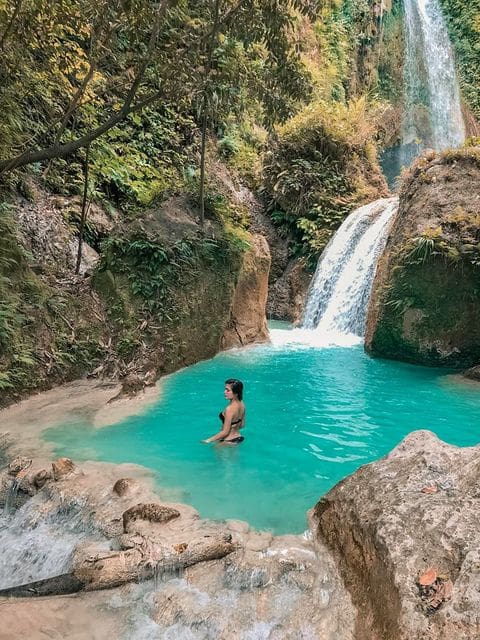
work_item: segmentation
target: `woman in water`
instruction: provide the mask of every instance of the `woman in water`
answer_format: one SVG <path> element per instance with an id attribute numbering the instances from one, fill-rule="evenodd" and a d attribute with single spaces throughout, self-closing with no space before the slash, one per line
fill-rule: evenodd
<path id="1" fill-rule="evenodd" d="M 223 442 L 231 444 L 238 444 L 244 440 L 244 437 L 240 435 L 239 430 L 245 426 L 245 405 L 242 399 L 243 395 L 243 384 L 240 380 L 234 379 L 229 379 L 225 381 L 224 397 L 229 401 L 228 406 L 218 415 L 223 425 L 221 430 L 210 438 L 200 441 L 204 443 L 219 442 Z"/>

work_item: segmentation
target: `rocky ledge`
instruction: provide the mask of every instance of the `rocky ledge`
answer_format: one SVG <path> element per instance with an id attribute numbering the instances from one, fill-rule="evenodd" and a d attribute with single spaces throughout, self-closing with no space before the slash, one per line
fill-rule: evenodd
<path id="1" fill-rule="evenodd" d="M 354 637 L 360 640 L 474 640 L 480 638 L 480 531 L 478 524 L 480 493 L 478 482 L 480 470 L 480 447 L 460 448 L 443 443 L 430 431 L 418 431 L 411 434 L 385 458 L 363 467 L 340 483 L 316 504 L 310 515 L 312 528 L 334 553 L 346 585 L 359 612 Z"/>
<path id="2" fill-rule="evenodd" d="M 240 521 L 214 522 L 202 519 L 192 507 L 163 500 L 147 486 L 131 477 L 118 477 L 118 467 L 111 465 L 81 468 L 65 457 L 50 463 L 14 453 L 8 438 L 2 438 L 3 469 L 0 473 L 0 504 L 7 519 L 0 523 L 0 603 L 11 634 L 1 637 L 10 640 L 22 636 L 25 631 L 25 597 L 49 596 L 41 624 L 57 637 L 73 637 L 83 640 L 100 637 L 91 620 L 119 638 L 145 637 L 145 629 L 152 629 L 152 637 L 192 637 L 226 640 L 236 637 L 267 637 L 271 640 L 313 638 L 328 640 L 353 640 L 354 609 L 328 551 L 304 536 L 273 536 L 269 533 L 251 530 L 248 524 Z M 50 532 L 39 549 L 32 544 L 28 533 L 46 529 Z M 71 593 L 67 606 L 70 613 L 62 616 L 52 602 Z M 136 623 L 137 611 L 145 608 L 144 619 Z M 69 538 L 68 556 L 62 538 Z M 30 631 L 38 624 L 29 619 Z M 48 578 L 44 575 L 48 560 Z"/>
<path id="3" fill-rule="evenodd" d="M 399 212 L 393 224 L 384 253 L 379 261 L 370 300 L 365 339 L 366 348 L 372 355 L 429 365 L 450 366 L 461 369 L 480 363 L 480 289 L 478 285 L 480 274 L 480 217 L 478 211 L 480 196 L 480 147 L 475 147 L 436 154 L 428 153 L 416 161 L 405 176 L 400 194 Z"/>

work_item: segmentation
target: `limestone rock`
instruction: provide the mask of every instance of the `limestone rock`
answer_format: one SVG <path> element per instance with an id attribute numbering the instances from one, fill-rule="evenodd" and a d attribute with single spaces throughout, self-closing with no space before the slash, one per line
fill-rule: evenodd
<path id="1" fill-rule="evenodd" d="M 371 296 L 365 340 L 366 350 L 375 355 L 430 365 L 471 366 L 480 361 L 480 299 L 478 283 L 480 279 L 480 219 L 478 214 L 480 198 L 480 147 L 447 152 L 440 156 L 430 153 L 418 160 L 405 180 L 400 195 L 400 208 L 389 236 L 384 254 L 379 262 Z"/>
<path id="2" fill-rule="evenodd" d="M 312 276 L 305 269 L 302 263 L 298 260 L 291 260 L 283 273 L 270 287 L 267 309 L 268 317 L 281 320 L 287 320 L 296 324 L 299 322 L 302 316 L 306 300 L 308 289 Z"/>
<path id="3" fill-rule="evenodd" d="M 250 528 L 249 524 L 246 521 L 230 519 L 225 521 L 225 523 L 229 530 L 235 533 L 245 534 L 249 532 Z"/>
<path id="4" fill-rule="evenodd" d="M 133 486 L 136 482 L 131 478 L 121 478 L 115 482 L 113 488 L 113 492 L 117 494 L 120 498 L 131 492 Z"/>
<path id="5" fill-rule="evenodd" d="M 37 489 L 41 489 L 47 482 L 53 478 L 53 474 L 45 469 L 41 469 L 40 471 L 36 472 L 32 479 L 32 483 Z"/>
<path id="6" fill-rule="evenodd" d="M 59 480 L 68 475 L 72 473 L 75 469 L 75 465 L 71 459 L 64 457 L 58 459 L 52 463 L 52 467 L 54 480 Z"/>
<path id="7" fill-rule="evenodd" d="M 82 243 L 82 252 L 79 270 L 79 274 L 84 276 L 91 275 L 93 272 L 100 259 L 99 253 L 84 241 Z M 72 260 L 76 263 L 78 252 L 78 239 L 74 238 L 69 244 Z"/>
<path id="8" fill-rule="evenodd" d="M 337 485 L 311 511 L 311 525 L 317 536 L 333 550 L 346 585 L 359 612 L 355 637 L 376 640 L 472 640 L 479 637 L 480 619 L 480 574 L 478 570 L 480 559 L 480 530 L 478 526 L 480 455 L 480 447 L 459 448 L 442 443 L 432 432 L 420 431 L 411 434 L 384 459 L 362 467 Z M 436 491 L 425 490 L 436 486 Z"/>
<path id="9" fill-rule="evenodd" d="M 8 471 L 9 475 L 16 476 L 20 473 L 26 471 L 30 467 L 32 463 L 32 458 L 23 457 L 18 457 L 11 461 L 8 466 Z"/>
<path id="10" fill-rule="evenodd" d="M 474 380 L 480 381 L 480 365 L 479 365 L 472 367 L 465 371 L 463 375 L 467 378 Z"/>
<path id="11" fill-rule="evenodd" d="M 124 511 L 122 517 L 124 530 L 127 534 L 129 530 L 132 522 L 134 522 L 138 519 L 142 520 L 146 520 L 150 522 L 161 523 L 169 521 L 180 516 L 180 512 L 176 509 L 171 507 L 154 503 L 140 503 Z"/>
<path id="12" fill-rule="evenodd" d="M 231 307 L 229 320 L 221 341 L 222 349 L 254 343 L 268 340 L 268 331 L 266 323 L 266 305 L 268 290 L 268 279 L 270 264 L 270 253 L 267 241 L 262 235 L 256 234 L 251 237 L 251 249 L 245 253 Z"/>

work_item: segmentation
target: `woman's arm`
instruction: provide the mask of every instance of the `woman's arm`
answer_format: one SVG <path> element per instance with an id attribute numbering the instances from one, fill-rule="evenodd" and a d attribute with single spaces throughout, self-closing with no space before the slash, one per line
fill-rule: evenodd
<path id="1" fill-rule="evenodd" d="M 222 429 L 216 434 L 208 438 L 200 441 L 203 443 L 209 443 L 222 440 L 230 433 L 231 427 L 231 416 L 232 412 L 228 406 L 224 413 L 224 420 Z"/>

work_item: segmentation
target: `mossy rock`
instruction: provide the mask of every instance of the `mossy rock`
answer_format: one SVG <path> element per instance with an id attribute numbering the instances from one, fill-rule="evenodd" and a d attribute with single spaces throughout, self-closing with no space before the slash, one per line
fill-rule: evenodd
<path id="1" fill-rule="evenodd" d="M 429 365 L 465 367 L 478 363 L 480 356 L 480 261 L 476 248 L 480 237 L 480 219 L 478 208 L 480 197 L 480 167 L 477 162 L 478 150 L 455 151 L 455 163 L 450 153 L 419 159 L 406 178 L 401 191 L 399 212 L 390 235 L 385 252 L 379 263 L 373 289 L 366 332 L 366 349 L 374 355 Z"/>

